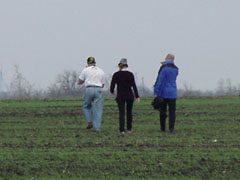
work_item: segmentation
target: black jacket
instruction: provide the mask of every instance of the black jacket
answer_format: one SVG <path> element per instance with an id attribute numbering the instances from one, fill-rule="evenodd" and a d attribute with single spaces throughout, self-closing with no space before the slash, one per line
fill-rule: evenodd
<path id="1" fill-rule="evenodd" d="M 135 97 L 138 98 L 139 98 L 139 96 L 138 92 L 134 78 L 134 74 L 128 71 L 119 71 L 115 73 L 114 74 L 111 82 L 110 91 L 113 95 L 114 93 L 115 85 L 117 85 L 117 95 L 116 100 L 129 100 L 134 99 L 134 95 L 135 94 Z M 134 92 L 135 93 L 133 95 L 133 90 Z"/>

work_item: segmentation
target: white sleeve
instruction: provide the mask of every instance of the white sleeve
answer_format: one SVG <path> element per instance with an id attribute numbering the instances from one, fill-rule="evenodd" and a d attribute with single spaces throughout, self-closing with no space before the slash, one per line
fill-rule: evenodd
<path id="1" fill-rule="evenodd" d="M 86 77 L 85 72 L 85 68 L 81 73 L 79 77 L 80 80 L 85 81 Z"/>

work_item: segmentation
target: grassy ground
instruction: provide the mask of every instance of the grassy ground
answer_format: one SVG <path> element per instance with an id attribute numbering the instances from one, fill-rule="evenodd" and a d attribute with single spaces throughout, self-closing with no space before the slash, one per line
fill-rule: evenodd
<path id="1" fill-rule="evenodd" d="M 119 136 L 118 125 L 118 114 L 116 103 L 112 100 L 105 100 L 102 129 L 102 133 L 95 133 L 85 129 L 86 124 L 81 109 L 82 101 L 77 99 L 37 100 L 0 100 L 0 180 L 26 179 L 33 180 L 58 180 L 63 179 L 72 180 L 87 179 L 110 180 L 129 180 L 146 179 L 151 180 L 155 179 L 170 180 L 216 180 L 240 180 L 240 99 L 236 97 L 223 97 L 221 98 L 182 98 L 177 101 L 177 111 L 176 134 L 164 133 L 159 133 L 159 114 L 150 107 L 151 99 L 145 99 L 139 104 L 134 106 L 134 134 L 127 134 L 123 137 Z"/>

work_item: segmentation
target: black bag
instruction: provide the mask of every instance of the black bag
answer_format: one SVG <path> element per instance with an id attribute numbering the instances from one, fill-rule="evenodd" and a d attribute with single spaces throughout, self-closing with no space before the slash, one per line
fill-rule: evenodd
<path id="1" fill-rule="evenodd" d="M 159 110 L 161 107 L 164 101 L 164 99 L 162 97 L 158 96 L 154 98 L 151 104 L 155 110 Z"/>

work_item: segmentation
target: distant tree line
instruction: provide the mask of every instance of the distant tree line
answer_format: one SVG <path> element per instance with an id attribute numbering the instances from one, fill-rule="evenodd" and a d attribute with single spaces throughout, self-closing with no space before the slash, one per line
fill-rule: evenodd
<path id="1" fill-rule="evenodd" d="M 239 96 L 240 94 L 240 84 L 238 84 L 238 86 L 233 85 L 231 81 L 231 79 L 227 78 L 229 79 L 220 79 L 218 82 L 217 87 L 216 89 L 211 91 L 211 90 L 204 91 L 200 90 L 194 90 L 191 85 L 187 84 L 187 82 L 184 82 L 183 84 L 183 88 L 181 88 L 178 90 L 178 94 L 180 97 L 185 96 Z"/>
<path id="2" fill-rule="evenodd" d="M 55 82 L 51 84 L 48 88 L 44 90 L 38 89 L 25 78 L 24 78 L 22 74 L 19 70 L 18 66 L 15 66 L 14 78 L 10 84 L 10 88 L 8 88 L 7 96 L 4 97 L 11 98 L 49 98 L 72 97 L 81 97 L 84 92 L 84 86 L 80 86 L 77 84 L 78 80 L 78 77 L 80 73 L 74 70 L 65 71 L 57 75 Z M 217 86 L 216 90 L 212 91 L 208 91 L 194 90 L 191 85 L 186 82 L 183 83 L 183 88 L 178 89 L 178 94 L 180 97 L 185 96 L 228 96 L 233 95 L 235 96 L 240 94 L 240 84 L 237 86 L 232 85 L 231 79 L 220 79 Z M 153 96 L 153 87 L 151 88 L 147 87 L 144 82 L 144 78 L 141 78 L 141 82 L 139 82 L 137 74 L 136 75 L 136 79 L 139 93 L 141 97 L 148 97 Z M 104 89 L 104 93 L 105 97 L 113 97 L 109 91 L 111 79 L 111 75 L 107 75 L 106 79 L 106 83 Z"/>

